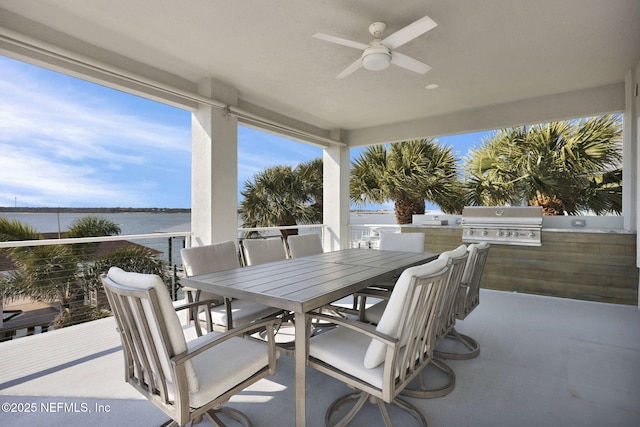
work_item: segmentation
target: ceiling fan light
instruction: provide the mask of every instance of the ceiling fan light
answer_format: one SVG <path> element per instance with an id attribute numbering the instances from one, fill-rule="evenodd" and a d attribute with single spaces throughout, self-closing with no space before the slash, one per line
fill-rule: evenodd
<path id="1" fill-rule="evenodd" d="M 363 67 L 368 70 L 374 71 L 383 70 L 389 67 L 391 59 L 391 55 L 385 52 L 374 52 L 366 55 L 362 58 L 363 63 Z"/>

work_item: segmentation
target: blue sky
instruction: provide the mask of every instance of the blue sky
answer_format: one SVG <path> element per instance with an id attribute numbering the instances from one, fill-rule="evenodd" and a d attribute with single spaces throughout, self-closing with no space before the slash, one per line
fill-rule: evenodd
<path id="1" fill-rule="evenodd" d="M 147 207 L 186 208 L 191 206 L 191 113 L 186 111 L 117 91 L 45 69 L 0 56 L 0 206 L 53 207 Z M 256 173 L 267 167 L 284 164 L 293 166 L 323 155 L 320 148 L 244 127 L 239 127 L 238 176 L 239 188 Z M 439 143 L 451 146 L 458 157 L 464 155 L 470 147 L 478 147 L 486 132 L 438 138 Z M 351 149 L 352 158 L 357 157 L 364 148 Z M 393 208 L 392 204 L 369 208 Z"/>

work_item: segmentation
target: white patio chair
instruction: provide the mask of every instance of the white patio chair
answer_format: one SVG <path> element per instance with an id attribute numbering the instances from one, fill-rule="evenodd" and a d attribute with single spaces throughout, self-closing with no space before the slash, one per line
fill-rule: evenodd
<path id="1" fill-rule="evenodd" d="M 475 243 L 468 246 L 468 257 L 457 298 L 455 314 L 457 320 L 463 320 L 479 305 L 479 292 L 482 276 L 488 255 L 490 246 L 488 242 Z M 473 338 L 458 332 L 454 326 L 449 334 L 441 340 L 440 344 L 433 353 L 438 357 L 445 359 L 455 359 L 459 360 L 475 358 L 479 355 L 480 351 L 479 343 Z M 454 345 L 458 343 L 463 345 Z"/>
<path id="2" fill-rule="evenodd" d="M 408 233 L 400 233 L 382 232 L 380 235 L 380 244 L 379 249 L 382 250 L 400 251 L 411 252 L 424 252 L 425 246 L 425 234 L 416 232 Z"/>
<path id="3" fill-rule="evenodd" d="M 323 253 L 322 243 L 318 234 L 311 234 L 291 235 L 287 237 L 287 242 L 291 258 L 295 258 L 320 254 Z"/>
<path id="4" fill-rule="evenodd" d="M 455 323 L 455 304 L 463 273 L 467 262 L 468 254 L 466 245 L 462 244 L 453 250 L 441 253 L 438 259 L 449 259 L 451 264 L 448 280 L 448 292 L 439 309 L 435 325 L 436 331 L 436 345 L 453 330 Z M 455 386 L 456 379 L 455 372 L 445 363 L 434 358 L 429 362 L 430 366 L 418 375 L 416 383 L 408 386 L 401 394 L 413 397 L 426 398 L 440 397 L 451 393 Z M 360 319 L 373 324 L 379 324 L 386 309 L 389 300 L 383 300 L 364 310 L 360 307 Z"/>
<path id="5" fill-rule="evenodd" d="M 201 334 L 200 322 L 204 322 L 207 326 L 208 333 L 212 330 L 223 331 L 237 327 L 246 325 L 259 319 L 277 315 L 282 310 L 265 305 L 244 300 L 224 298 L 215 294 L 185 287 L 185 293 L 188 302 L 202 300 L 216 299 L 218 303 L 212 306 L 210 310 L 200 307 L 197 314 L 192 309 L 192 318 L 200 320 L 195 324 L 199 334 Z M 233 241 L 226 241 L 215 244 L 181 249 L 181 257 L 186 276 L 190 276 L 203 274 L 240 267 L 237 248 Z"/>
<path id="6" fill-rule="evenodd" d="M 255 265 L 287 259 L 287 255 L 283 240 L 279 237 L 275 238 L 257 239 L 244 239 L 241 243 L 244 264 L 247 266 Z"/>
<path id="7" fill-rule="evenodd" d="M 328 318 L 337 324 L 336 328 L 311 338 L 308 353 L 308 365 L 347 384 L 358 391 L 339 398 L 330 405 L 325 416 L 326 426 L 332 425 L 332 415 L 348 402 L 355 402 L 353 406 L 336 425 L 344 426 L 352 420 L 368 401 L 376 403 L 387 426 L 393 425 L 386 404 L 393 404 L 409 412 L 423 427 L 428 424 L 418 409 L 398 396 L 416 374 L 428 364 L 432 356 L 436 330 L 434 323 L 441 300 L 445 294 L 449 274 L 448 259 L 439 259 L 422 265 L 405 269 L 392 292 L 380 323 L 376 326 L 352 320 L 335 318 L 325 315 L 308 315 Z"/>
<path id="8" fill-rule="evenodd" d="M 410 233 L 380 232 L 379 250 L 383 250 L 413 252 L 417 253 L 424 252 L 425 240 L 425 234 L 414 232 Z M 353 311 L 365 310 L 367 296 L 374 297 L 379 296 L 383 298 L 387 298 L 386 292 L 390 291 L 397 281 L 398 277 L 393 277 L 369 286 L 362 292 L 354 294 Z"/>
<path id="9" fill-rule="evenodd" d="M 244 239 L 241 243 L 243 258 L 245 266 L 257 265 L 272 262 L 286 260 L 287 256 L 286 248 L 281 237 L 273 238 Z M 288 355 L 292 355 L 295 347 L 295 327 L 293 323 L 293 314 L 289 312 L 280 311 L 282 314 L 280 323 L 277 330 L 278 335 L 277 344 L 281 352 Z M 290 339 L 280 338 L 289 335 Z"/>
<path id="10" fill-rule="evenodd" d="M 296 258 L 320 254 L 324 252 L 319 234 L 288 235 L 287 242 L 291 258 Z M 336 316 L 343 316 L 342 311 L 348 311 L 343 308 L 345 307 L 333 306 L 332 304 L 328 304 L 318 310 L 318 312 L 322 312 Z M 335 326 L 333 323 L 315 319 L 313 322 L 314 334 L 322 330 L 322 328 L 327 328 Z"/>
<path id="11" fill-rule="evenodd" d="M 455 323 L 455 315 L 456 301 L 465 267 L 467 262 L 468 254 L 466 245 L 462 244 L 455 249 L 443 252 L 438 259 L 448 259 L 451 264 L 447 286 L 447 293 L 441 301 L 442 305 L 438 309 L 438 314 L 435 324 L 436 332 L 434 348 L 453 330 Z M 456 382 L 456 375 L 452 368 L 437 358 L 433 357 L 427 367 L 418 374 L 415 381 L 404 389 L 402 395 L 419 398 L 432 398 L 445 396 L 454 390 Z"/>
<path id="12" fill-rule="evenodd" d="M 214 425 L 224 425 L 219 416 L 232 418 L 247 426 L 251 426 L 250 420 L 241 412 L 231 408 L 221 406 L 235 394 L 268 375 L 275 374 L 277 354 L 273 338 L 273 319 L 225 333 L 210 333 L 187 342 L 180 322 L 163 281 L 156 275 L 132 273 L 113 267 L 102 278 L 105 291 L 115 317 L 122 344 L 125 363 L 125 380 L 172 419 L 171 425 L 189 425 L 206 415 Z M 258 326 L 268 329 L 269 341 L 265 343 L 242 339 L 243 334 L 249 333 Z"/>

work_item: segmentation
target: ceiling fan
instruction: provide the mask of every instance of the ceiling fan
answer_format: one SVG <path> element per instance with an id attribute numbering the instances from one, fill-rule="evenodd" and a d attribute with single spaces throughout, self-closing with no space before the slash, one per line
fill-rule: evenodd
<path id="1" fill-rule="evenodd" d="M 401 53 L 396 52 L 395 49 L 436 27 L 437 23 L 428 16 L 424 16 L 411 24 L 384 38 L 380 39 L 387 26 L 385 22 L 375 22 L 369 26 L 369 32 L 375 37 L 369 44 L 365 44 L 321 33 L 316 33 L 312 37 L 333 43 L 362 50 L 362 56 L 335 77 L 337 78 L 346 77 L 362 67 L 374 71 L 386 69 L 391 64 L 396 65 L 423 75 L 430 70 L 430 66 Z"/>

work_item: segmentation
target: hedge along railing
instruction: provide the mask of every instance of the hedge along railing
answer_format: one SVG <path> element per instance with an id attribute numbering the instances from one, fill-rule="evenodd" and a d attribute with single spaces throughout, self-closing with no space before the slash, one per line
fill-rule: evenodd
<path id="1" fill-rule="evenodd" d="M 44 300 L 50 303 L 49 307 L 43 304 L 33 310 L 34 303 L 24 312 L 10 311 L 10 318 L 0 324 L 0 340 L 47 330 L 57 317 L 54 327 L 62 325 L 66 326 L 91 320 L 101 313 L 99 307 L 109 307 L 105 299 L 101 298 L 100 287 L 88 287 L 93 267 L 114 252 L 131 248 L 150 250 L 152 259 L 160 260 L 161 270 L 174 299 L 180 298 L 178 288 L 176 261 L 180 264 L 179 249 L 184 245 L 173 245 L 172 240 L 178 238 L 188 241 L 192 232 L 173 232 L 95 237 L 31 240 L 0 242 L 0 250 L 8 261 L 16 262 L 6 249 L 31 248 L 37 253 L 37 248 L 49 246 L 54 248 L 64 245 L 74 245 L 85 257 L 73 252 L 48 252 L 27 256 L 31 267 L 23 283 L 37 286 L 40 279 L 43 292 L 49 291 L 52 297 Z M 109 242 L 129 242 L 123 245 L 110 245 L 106 248 L 91 248 L 93 251 L 83 251 L 83 246 Z M 1 283 L 13 277 L 20 269 L 0 272 Z M 3 311 L 12 306 L 12 301 L 3 301 Z M 139 264 L 145 264 L 145 260 L 139 260 Z M 25 302 L 31 301 L 28 297 L 24 297 Z M 44 281 L 51 283 L 49 289 Z M 131 246 L 132 242 L 139 246 Z M 21 283 L 18 278 L 15 283 Z"/>

